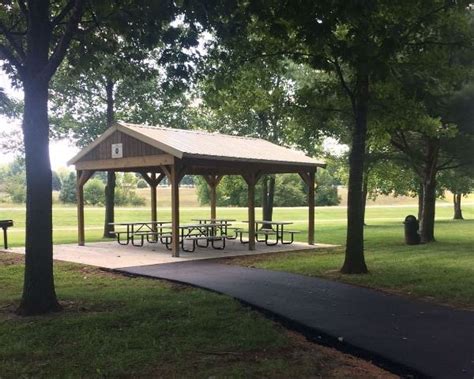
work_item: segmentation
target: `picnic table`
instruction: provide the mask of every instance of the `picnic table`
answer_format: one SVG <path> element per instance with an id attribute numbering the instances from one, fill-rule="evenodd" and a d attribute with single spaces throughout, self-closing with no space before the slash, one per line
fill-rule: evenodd
<path id="1" fill-rule="evenodd" d="M 195 218 L 197 219 L 193 219 L 190 221 L 195 221 L 199 223 L 200 224 L 216 224 L 220 225 L 219 227 L 223 233 L 227 235 L 228 233 L 228 227 L 232 225 L 231 222 L 235 222 L 237 220 L 233 219 L 229 219 L 221 218 L 223 219 L 201 218 Z"/>
<path id="2" fill-rule="evenodd" d="M 200 219 L 197 224 L 179 225 L 179 243 L 184 252 L 194 252 L 197 247 L 209 248 L 209 243 L 215 249 L 221 250 L 225 248 L 225 239 L 237 239 L 237 234 L 231 235 L 228 234 L 231 224 L 229 219 L 216 220 L 208 219 Z M 159 241 L 165 245 L 167 249 L 171 250 L 172 234 L 172 223 L 169 221 L 135 221 L 133 222 L 119 222 L 109 223 L 109 225 L 124 227 L 125 230 L 116 231 L 117 242 L 122 245 L 127 245 L 131 242 L 133 246 L 142 247 L 145 239 L 150 243 L 156 243 Z M 192 244 L 191 248 L 185 248 L 185 241 L 190 241 Z"/>
<path id="3" fill-rule="evenodd" d="M 268 246 L 272 246 L 276 245 L 280 242 L 282 244 L 290 244 L 294 242 L 294 235 L 300 232 L 299 231 L 293 230 L 285 230 L 285 226 L 294 224 L 293 222 L 285 221 L 279 221 L 257 220 L 255 223 L 255 238 L 257 242 L 264 242 Z M 240 235 L 240 241 L 243 243 L 247 243 L 250 241 L 243 241 L 243 234 L 249 232 L 242 230 L 238 232 Z M 285 241 L 284 236 L 285 232 L 290 235 L 290 240 Z M 269 241 L 269 237 L 274 237 L 274 241 L 272 242 Z M 249 224 L 249 221 L 247 220 L 241 222 Z M 260 235 L 264 235 L 263 239 L 258 238 Z"/>
<path id="4" fill-rule="evenodd" d="M 193 224 L 183 225 L 179 227 L 180 231 L 180 244 L 184 252 L 194 252 L 196 247 L 196 246 L 205 248 L 209 247 L 209 242 L 213 248 L 221 250 L 225 248 L 225 243 L 226 239 L 236 239 L 238 234 L 230 235 L 228 234 L 231 224 L 230 223 L 231 219 L 223 219 L 219 220 L 215 219 L 198 219 L 198 224 Z M 184 243 L 186 241 L 191 241 L 192 245 L 191 249 L 186 249 Z M 200 244 L 199 241 L 204 241 L 205 245 Z M 221 244 L 217 246 L 216 242 L 220 242 Z M 237 228 L 235 228 L 236 232 Z"/>
<path id="5" fill-rule="evenodd" d="M 121 245 L 127 245 L 132 241 L 132 245 L 139 247 L 143 246 L 145 237 L 149 243 L 157 242 L 159 237 L 163 242 L 169 240 L 170 243 L 171 234 L 163 232 L 163 230 L 167 225 L 171 225 L 171 221 L 134 221 L 132 222 L 119 222 L 109 223 L 109 225 L 125 227 L 125 231 L 116 231 L 115 234 L 117 238 L 117 242 Z M 140 243 L 134 242 L 137 237 Z M 125 238 L 120 236 L 125 234 Z"/>

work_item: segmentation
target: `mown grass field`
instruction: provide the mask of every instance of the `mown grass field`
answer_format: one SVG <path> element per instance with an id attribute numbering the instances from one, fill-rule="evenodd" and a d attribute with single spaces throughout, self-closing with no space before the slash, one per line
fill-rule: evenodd
<path id="1" fill-rule="evenodd" d="M 458 307 L 474 309 L 474 204 L 466 203 L 463 208 L 465 221 L 452 221 L 452 208 L 441 203 L 437 210 L 436 234 L 437 242 L 429 245 L 408 246 L 404 244 L 403 228 L 402 221 L 407 214 L 416 214 L 416 206 L 374 206 L 367 209 L 367 225 L 365 229 L 366 251 L 366 258 L 370 273 L 366 275 L 341 275 L 338 271 L 344 259 L 344 247 L 333 249 L 235 259 L 232 263 L 324 277 L 425 299 Z M 343 245 L 345 241 L 346 209 L 342 207 L 317 207 L 316 212 L 316 242 Z M 75 209 L 70 207 L 54 207 L 54 243 L 76 243 L 76 216 Z M 303 208 L 275 208 L 274 220 L 294 221 L 293 229 L 298 229 L 302 232 L 296 237 L 303 242 L 306 238 L 306 225 L 307 209 Z M 17 225 L 9 232 L 11 246 L 21 246 L 24 242 L 24 210 L 20 208 L 5 208 L 0 211 L 0 218 L 13 218 Z M 101 241 L 103 218 L 103 208 L 86 208 L 86 241 Z M 149 210 L 145 208 L 116 208 L 116 221 L 137 221 L 149 219 Z M 181 208 L 181 222 L 186 223 L 197 217 L 209 217 L 209 208 L 185 208 Z M 246 208 L 223 208 L 218 210 L 218 217 L 233 218 L 239 221 L 247 219 Z M 159 213 L 160 220 L 170 220 L 170 208 L 160 208 Z M 257 215 L 261 212 L 258 208 Z"/>
<path id="2" fill-rule="evenodd" d="M 22 256 L 0 252 L 0 377 L 199 377 L 385 377 L 389 374 L 367 363 L 308 342 L 227 297 L 165 282 L 119 276 L 89 267 L 56 261 L 55 272 L 57 291 L 65 310 L 58 314 L 24 319 L 13 315 L 21 293 L 23 269 Z M 437 210 L 436 234 L 438 241 L 430 245 L 408 246 L 404 244 L 402 220 L 408 213 L 416 214 L 416 206 L 372 207 L 367 208 L 366 245 L 366 258 L 370 271 L 368 275 L 345 276 L 338 272 L 344 258 L 343 247 L 321 250 L 228 259 L 229 263 L 324 277 L 468 309 L 474 309 L 474 204 L 464 204 L 465 221 L 452 221 L 452 208 L 441 204 Z M 316 237 L 318 242 L 344 245 L 346 208 L 341 207 L 316 209 Z M 54 243 L 76 242 L 76 208 L 56 206 L 54 210 Z M 0 209 L 0 218 L 13 218 L 16 226 L 10 230 L 11 245 L 20 246 L 24 243 L 24 208 L 5 207 Z M 274 219 L 294 221 L 294 228 L 302 230 L 297 239 L 305 240 L 307 208 L 277 208 Z M 87 241 L 100 240 L 104 213 L 102 208 L 86 208 Z M 116 221 L 149 220 L 149 210 L 145 208 L 116 208 Z M 180 209 L 182 222 L 190 222 L 192 218 L 209 216 L 208 208 L 184 208 Z M 243 220 L 247 218 L 245 208 L 218 209 L 218 216 Z M 162 208 L 159 212 L 160 220 L 170 219 L 170 208 Z"/>
<path id="3" fill-rule="evenodd" d="M 244 307 L 230 298 L 205 291 L 154 280 L 126 277 L 79 265 L 57 262 L 55 271 L 57 292 L 64 308 L 64 312 L 40 317 L 19 318 L 13 314 L 21 291 L 23 269 L 22 256 L 0 252 L 0 366 L 0 378 L 80 378 L 129 377 L 197 378 L 262 377 L 280 378 L 299 377 L 385 377 L 389 374 L 368 363 L 307 341 L 302 336 L 290 332 L 259 314 Z"/>

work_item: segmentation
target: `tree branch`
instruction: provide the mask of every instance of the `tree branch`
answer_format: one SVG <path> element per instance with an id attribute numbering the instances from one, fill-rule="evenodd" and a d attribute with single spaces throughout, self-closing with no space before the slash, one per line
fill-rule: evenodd
<path id="1" fill-rule="evenodd" d="M 356 103 L 354 94 L 352 90 L 351 90 L 344 77 L 344 75 L 338 61 L 337 62 L 337 58 L 335 58 L 334 61 L 329 60 L 329 62 L 333 64 L 335 66 L 337 75 L 343 87 L 350 99 L 353 110 L 355 112 L 356 107 Z"/>
<path id="2" fill-rule="evenodd" d="M 0 24 L 0 31 L 5 37 L 11 46 L 13 50 L 17 53 L 20 59 L 23 60 L 25 59 L 25 53 L 21 45 L 18 44 L 13 35 L 12 35 L 10 29 L 9 31 L 1 21 Z"/>
<path id="3" fill-rule="evenodd" d="M 62 10 L 59 13 L 59 14 L 54 17 L 52 21 L 52 27 L 54 27 L 61 23 L 62 21 L 66 16 L 72 9 L 74 5 L 75 1 L 73 0 L 69 0 Z"/>
<path id="4" fill-rule="evenodd" d="M 21 63 L 17 58 L 13 52 L 6 46 L 2 44 L 0 44 L 0 59 L 2 60 L 6 60 L 16 69 L 18 74 L 19 74 L 20 78 L 22 78 L 24 74 L 24 69 Z"/>
<path id="5" fill-rule="evenodd" d="M 28 10 L 24 1 L 22 0 L 17 0 L 18 5 L 21 11 L 26 18 L 28 15 Z"/>
<path id="6" fill-rule="evenodd" d="M 74 5 L 72 9 L 72 13 L 69 19 L 65 30 L 63 35 L 60 39 L 55 48 L 53 53 L 50 58 L 48 63 L 42 73 L 45 79 L 49 80 L 56 71 L 58 67 L 64 58 L 70 43 L 72 39 L 78 28 L 79 23 L 81 20 L 83 13 L 84 0 L 74 0 Z"/>
<path id="7" fill-rule="evenodd" d="M 397 141 L 393 136 L 390 139 L 390 143 L 396 148 L 407 155 L 409 159 L 410 164 L 417 175 L 421 177 L 423 176 L 423 172 L 422 168 L 417 165 L 414 158 L 413 153 L 410 148 L 406 140 L 405 136 L 403 132 L 399 132 L 401 133 L 397 136 L 402 142 Z M 397 134 L 397 132 L 394 133 Z"/>

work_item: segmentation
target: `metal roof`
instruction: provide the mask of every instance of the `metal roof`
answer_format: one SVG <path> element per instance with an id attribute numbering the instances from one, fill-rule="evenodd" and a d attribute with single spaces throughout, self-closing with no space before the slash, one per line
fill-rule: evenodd
<path id="1" fill-rule="evenodd" d="M 119 121 L 95 141 L 70 160 L 68 164 L 74 164 L 81 158 L 114 132 L 119 131 L 130 135 L 138 139 L 178 158 L 199 158 L 219 160 L 291 164 L 314 166 L 326 166 L 323 161 L 306 156 L 303 152 L 277 145 L 263 139 L 228 135 L 198 130 L 187 130 L 162 127 L 131 124 Z"/>

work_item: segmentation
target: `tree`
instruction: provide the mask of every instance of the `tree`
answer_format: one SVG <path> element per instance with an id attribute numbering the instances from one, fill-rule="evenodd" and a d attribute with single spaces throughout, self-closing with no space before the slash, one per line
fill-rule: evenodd
<path id="1" fill-rule="evenodd" d="M 406 157 L 418 180 L 420 201 L 420 230 L 422 243 L 435 241 L 435 207 L 438 173 L 444 170 L 472 164 L 470 149 L 474 137 L 472 103 L 474 92 L 472 85 L 473 73 L 472 66 L 473 60 L 472 47 L 474 39 L 471 17 L 468 11 L 460 7 L 444 12 L 445 17 L 437 20 L 428 30 L 434 39 L 410 44 L 406 55 L 394 67 L 393 81 L 386 86 L 385 91 L 380 91 L 381 96 L 388 95 L 386 99 L 382 100 L 385 104 L 383 111 L 392 121 L 387 122 L 382 129 L 389 132 L 391 144 Z M 402 116 L 399 109 L 404 109 Z"/>
<path id="2" fill-rule="evenodd" d="M 77 200 L 76 195 L 76 175 L 74 172 L 70 172 L 64 179 L 62 183 L 62 187 L 59 196 L 59 200 L 63 202 L 64 203 L 76 203 Z"/>
<path id="3" fill-rule="evenodd" d="M 76 33 L 84 12 L 84 1 L 80 0 L 51 4 L 48 0 L 22 1 L 2 5 L 0 9 L 0 57 L 4 62 L 4 69 L 23 84 L 24 94 L 23 129 L 25 153 L 27 192 L 25 263 L 25 276 L 23 296 L 18 312 L 22 314 L 35 314 L 59 310 L 60 307 L 55 294 L 52 261 L 52 240 L 51 187 L 52 183 L 48 149 L 49 129 L 47 101 L 49 82 L 65 55 L 73 37 Z"/>
<path id="4" fill-rule="evenodd" d="M 474 190 L 474 166 L 468 167 L 463 166 L 455 169 L 446 170 L 439 174 L 438 183 L 442 190 L 447 190 L 451 192 L 453 196 L 453 202 L 454 212 L 453 219 L 458 220 L 463 220 L 462 208 L 461 205 L 462 197 L 470 193 Z"/>
<path id="5" fill-rule="evenodd" d="M 50 81 L 66 55 L 73 39 L 83 46 L 84 57 L 89 57 L 87 37 L 101 25 L 101 30 L 113 27 L 125 40 L 146 41 L 152 45 L 163 36 L 158 32 L 163 24 L 170 23 L 176 13 L 176 7 L 167 1 L 137 3 L 124 0 L 119 2 L 87 2 L 83 0 L 54 1 L 46 0 L 18 0 L 20 1 L 3 3 L 0 7 L 0 58 L 4 63 L 3 67 L 17 83 L 22 83 L 24 92 L 23 127 L 27 184 L 26 236 L 25 257 L 25 277 L 23 294 L 18 313 L 25 315 L 38 314 L 59 310 L 60 306 L 57 300 L 54 285 L 52 251 L 52 220 L 51 171 L 48 148 L 49 143 L 48 94 Z"/>
<path id="6" fill-rule="evenodd" d="M 60 177 L 57 172 L 53 171 L 52 172 L 52 190 L 55 191 L 60 191 L 61 189 L 62 183 Z"/>
<path id="7" fill-rule="evenodd" d="M 239 51 L 247 51 L 247 57 L 284 56 L 305 64 L 317 71 L 323 71 L 337 76 L 340 87 L 350 103 L 350 123 L 348 127 L 350 138 L 348 200 L 348 220 L 345 261 L 341 269 L 344 273 L 367 273 L 364 255 L 364 241 L 363 220 L 364 216 L 363 183 L 369 117 L 372 106 L 370 101 L 373 86 L 391 76 L 391 64 L 401 57 L 409 43 L 418 43 L 431 38 L 430 27 L 452 10 L 465 8 L 467 3 L 436 0 L 417 2 L 415 7 L 411 1 L 379 1 L 375 2 L 355 1 L 335 1 L 281 3 L 269 1 L 247 3 L 232 14 L 239 21 L 232 24 L 233 28 L 224 28 L 222 40 L 232 40 L 228 44 L 230 51 L 235 44 L 240 46 Z M 251 20 L 245 24 L 244 19 Z M 221 28 L 217 27 L 218 35 Z"/>

